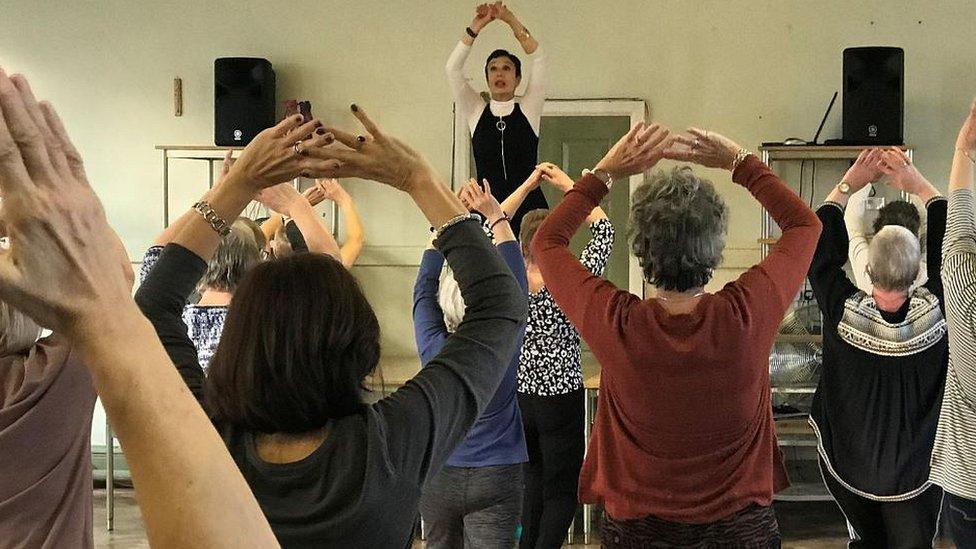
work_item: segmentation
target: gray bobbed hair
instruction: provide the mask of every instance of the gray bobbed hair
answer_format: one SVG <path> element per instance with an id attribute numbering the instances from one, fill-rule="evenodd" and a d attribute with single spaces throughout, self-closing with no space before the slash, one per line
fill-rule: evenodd
<path id="1" fill-rule="evenodd" d="M 917 237 L 907 228 L 897 225 L 887 225 L 877 232 L 869 245 L 868 264 L 868 274 L 874 286 L 883 290 L 901 292 L 910 290 L 918 275 L 920 259 L 920 246 Z"/>

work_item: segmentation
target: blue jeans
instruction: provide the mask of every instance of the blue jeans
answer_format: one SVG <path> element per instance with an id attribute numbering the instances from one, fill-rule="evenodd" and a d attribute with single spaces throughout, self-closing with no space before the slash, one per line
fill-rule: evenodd
<path id="1" fill-rule="evenodd" d="M 953 539 L 958 549 L 976 549 L 976 501 L 956 496 L 946 492 L 949 528 Z"/>

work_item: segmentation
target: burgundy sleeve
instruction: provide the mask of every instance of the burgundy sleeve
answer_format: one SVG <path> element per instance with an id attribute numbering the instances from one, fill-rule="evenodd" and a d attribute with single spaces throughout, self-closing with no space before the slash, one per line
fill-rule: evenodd
<path id="1" fill-rule="evenodd" d="M 782 235 L 772 247 L 767 257 L 761 262 L 744 273 L 731 285 L 764 301 L 768 299 L 760 296 L 768 295 L 776 300 L 774 316 L 779 316 L 777 323 L 793 301 L 809 269 L 821 230 L 821 222 L 813 211 L 773 172 L 755 156 L 749 155 L 733 173 L 733 181 L 747 189 L 769 213 L 780 228 Z"/>

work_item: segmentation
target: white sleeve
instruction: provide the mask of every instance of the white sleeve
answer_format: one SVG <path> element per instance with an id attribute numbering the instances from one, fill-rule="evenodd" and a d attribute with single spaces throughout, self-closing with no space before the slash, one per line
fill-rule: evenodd
<path id="1" fill-rule="evenodd" d="M 459 41 L 449 57 L 445 68 L 447 76 L 458 111 L 462 119 L 469 123 L 469 131 L 473 133 L 474 128 L 470 122 L 476 114 L 480 114 L 480 110 L 484 108 L 484 102 L 479 93 L 469 85 L 463 74 L 463 66 L 470 52 L 471 47 Z"/>
<path id="2" fill-rule="evenodd" d="M 849 259 L 855 282 L 858 288 L 866 293 L 870 294 L 872 290 L 872 284 L 866 272 L 869 246 L 864 231 L 864 222 L 866 206 L 866 200 L 869 195 L 871 186 L 869 185 L 850 195 L 844 218 L 849 238 Z"/>
<path id="3" fill-rule="evenodd" d="M 540 132 L 541 119 L 548 86 L 548 62 L 543 50 L 540 45 L 531 56 L 532 62 L 532 70 L 525 88 L 525 93 L 519 103 L 523 113 L 538 136 Z"/>

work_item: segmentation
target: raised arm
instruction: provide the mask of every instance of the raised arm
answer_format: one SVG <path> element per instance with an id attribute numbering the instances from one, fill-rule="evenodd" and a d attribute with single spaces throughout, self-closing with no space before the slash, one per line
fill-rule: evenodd
<path id="1" fill-rule="evenodd" d="M 873 286 L 867 273 L 869 245 L 864 232 L 864 216 L 871 183 L 875 182 L 883 175 L 880 164 L 883 154 L 880 149 L 864 149 L 845 174 L 839 185 L 832 190 L 831 195 L 826 200 L 840 206 L 842 211 L 846 228 L 848 254 L 855 283 L 858 288 L 867 293 L 871 293 Z M 833 240 L 825 241 L 826 228 L 820 239 L 818 246 L 833 246 Z M 840 192 L 839 188 L 845 185 L 849 186 L 847 193 Z M 818 252 L 812 262 L 816 265 L 820 256 Z M 823 224 L 825 217 L 818 212 L 818 216 Z M 836 238 L 840 233 L 833 229 L 832 234 Z M 811 282 L 815 266 L 811 265 Z M 817 269 L 823 269 L 824 265 L 819 265 Z M 827 283 L 821 276 L 821 282 Z M 824 291 L 823 283 L 820 290 Z"/>
<path id="2" fill-rule="evenodd" d="M 976 157 L 976 102 L 974 102 L 967 118 L 958 134 L 949 183 L 949 199 L 946 234 L 943 246 L 942 278 L 945 289 L 946 314 L 949 325 L 950 349 L 976 349 L 976 318 L 972 313 L 976 300 L 976 215 L 974 211 L 976 204 L 973 196 L 974 164 Z M 976 364 L 963 360 L 954 360 L 953 365 L 959 382 L 970 399 L 976 398 Z"/>
<path id="3" fill-rule="evenodd" d="M 510 28 L 523 49 L 530 57 L 532 61 L 532 69 L 525 86 L 525 91 L 519 103 L 523 112 L 530 122 L 537 135 L 539 134 L 542 113 L 549 82 L 548 63 L 545 53 L 540 49 L 537 41 L 512 11 L 501 2 L 497 2 L 491 6 L 494 17 L 506 23 Z"/>
<path id="4" fill-rule="evenodd" d="M 319 219 L 310 202 L 297 191 L 290 182 L 280 184 L 263 189 L 256 198 L 270 209 L 281 214 L 292 218 L 307 243 L 310 252 L 327 254 L 341 261 L 338 245 L 333 236 Z"/>
<path id="5" fill-rule="evenodd" d="M 460 202 L 440 180 L 422 157 L 402 142 L 384 133 L 354 106 L 355 113 L 371 135 L 361 144 L 352 133 L 334 130 L 336 137 L 349 148 L 324 150 L 321 157 L 340 160 L 342 165 L 333 172 L 332 177 L 358 177 L 376 180 L 407 192 L 440 235 L 435 243 L 451 267 L 466 305 L 465 315 L 456 332 L 448 338 L 442 350 L 411 380 L 394 394 L 373 406 L 379 418 L 387 424 L 386 434 L 391 465 L 403 476 L 421 484 L 438 470 L 489 402 L 508 365 L 518 330 L 527 313 L 526 298 L 481 228 Z"/>
<path id="6" fill-rule="evenodd" d="M 707 167 L 731 169 L 733 181 L 745 187 L 770 214 L 781 230 L 781 236 L 763 261 L 740 276 L 734 284 L 735 290 L 767 295 L 771 289 L 778 302 L 778 312 L 768 320 L 778 322 L 793 300 L 807 272 L 820 232 L 821 224 L 816 215 L 782 180 L 756 157 L 730 140 L 718 134 L 697 129 L 690 129 L 690 136 L 675 136 L 676 145 L 665 153 L 666 157 L 676 160 L 695 162 Z M 843 250 L 846 257 L 846 241 Z"/>
<path id="7" fill-rule="evenodd" d="M 852 271 L 857 287 L 867 293 L 871 292 L 872 286 L 866 271 L 869 245 L 864 229 L 866 209 L 866 201 L 869 196 L 871 186 L 867 185 L 859 191 L 851 194 L 849 201 L 844 213 L 844 218 L 849 238 L 848 255 Z"/>
<path id="8" fill-rule="evenodd" d="M 343 264 L 347 269 L 352 267 L 360 255 L 365 244 L 365 234 L 361 219 L 351 196 L 335 179 L 317 180 L 316 185 L 321 188 L 324 197 L 334 201 L 339 208 L 343 218 L 346 236 L 339 250 Z"/>
<path id="9" fill-rule="evenodd" d="M 521 184 L 501 203 L 501 207 L 506 216 L 513 217 L 529 194 L 540 186 L 542 171 L 537 167 L 529 176 L 525 181 Z"/>
<path id="10" fill-rule="evenodd" d="M 413 319 L 415 340 L 422 365 L 426 365 L 442 348 L 449 334 L 443 316 L 443 311 L 438 302 L 439 281 L 444 259 L 440 252 L 432 246 L 423 252 L 413 294 Z"/>
<path id="11" fill-rule="evenodd" d="M 925 286 L 943 302 L 943 284 L 941 278 L 942 250 L 945 233 L 947 203 L 941 192 L 922 175 L 903 150 L 897 147 L 891 147 L 884 150 L 879 165 L 880 169 L 889 176 L 889 185 L 913 196 L 926 206 L 926 252 L 925 263 L 927 279 Z"/>
<path id="12" fill-rule="evenodd" d="M 12 246 L 0 256 L 0 298 L 68 339 L 78 348 L 128 458 L 150 544 L 154 547 L 278 547 L 265 517 L 215 429 L 181 379 L 147 319 L 140 312 L 131 296 L 132 272 L 120 240 L 108 225 L 103 209 L 86 178 L 80 157 L 51 106 L 39 106 L 23 77 L 13 82 L 0 70 L 0 190 L 4 195 L 5 220 Z M 209 200 L 218 218 L 235 218 L 260 186 L 278 182 L 265 179 L 283 174 L 282 180 L 334 164 L 286 154 L 296 141 L 314 130 L 313 122 L 299 127 L 300 118 L 290 118 L 258 135 L 247 149 L 266 151 L 265 164 L 253 158 L 242 167 L 239 162 Z M 214 233 L 207 243 L 198 243 L 195 250 L 203 260 L 217 247 L 218 237 L 201 216 L 191 217 L 179 235 L 196 228 Z"/>
<path id="13" fill-rule="evenodd" d="M 494 19 L 488 4 L 482 4 L 477 7 L 474 18 L 470 24 L 463 32 L 461 39 L 455 47 L 448 59 L 445 70 L 455 103 L 462 120 L 466 121 L 469 126 L 469 131 L 473 132 L 477 119 L 476 117 L 484 106 L 484 101 L 476 90 L 470 86 L 465 77 L 463 71 L 464 66 L 475 38 L 482 29 Z"/>
<path id="14" fill-rule="evenodd" d="M 575 183 L 569 176 L 554 163 L 545 162 L 538 165 L 537 168 L 541 173 L 542 179 L 556 188 L 565 194 L 571 190 Z M 608 219 L 606 212 L 599 205 L 594 207 L 587 217 L 586 222 L 591 225 L 602 219 Z M 612 226 L 610 236 L 612 241 Z"/>
<path id="15" fill-rule="evenodd" d="M 523 292 L 527 294 L 528 286 L 525 262 L 521 252 L 521 248 L 513 232 L 508 215 L 491 192 L 490 182 L 483 180 L 483 187 L 477 184 L 473 178 L 459 192 L 459 197 L 464 205 L 471 211 L 478 211 L 484 216 L 493 236 L 494 241 L 500 255 L 511 271 Z"/>

